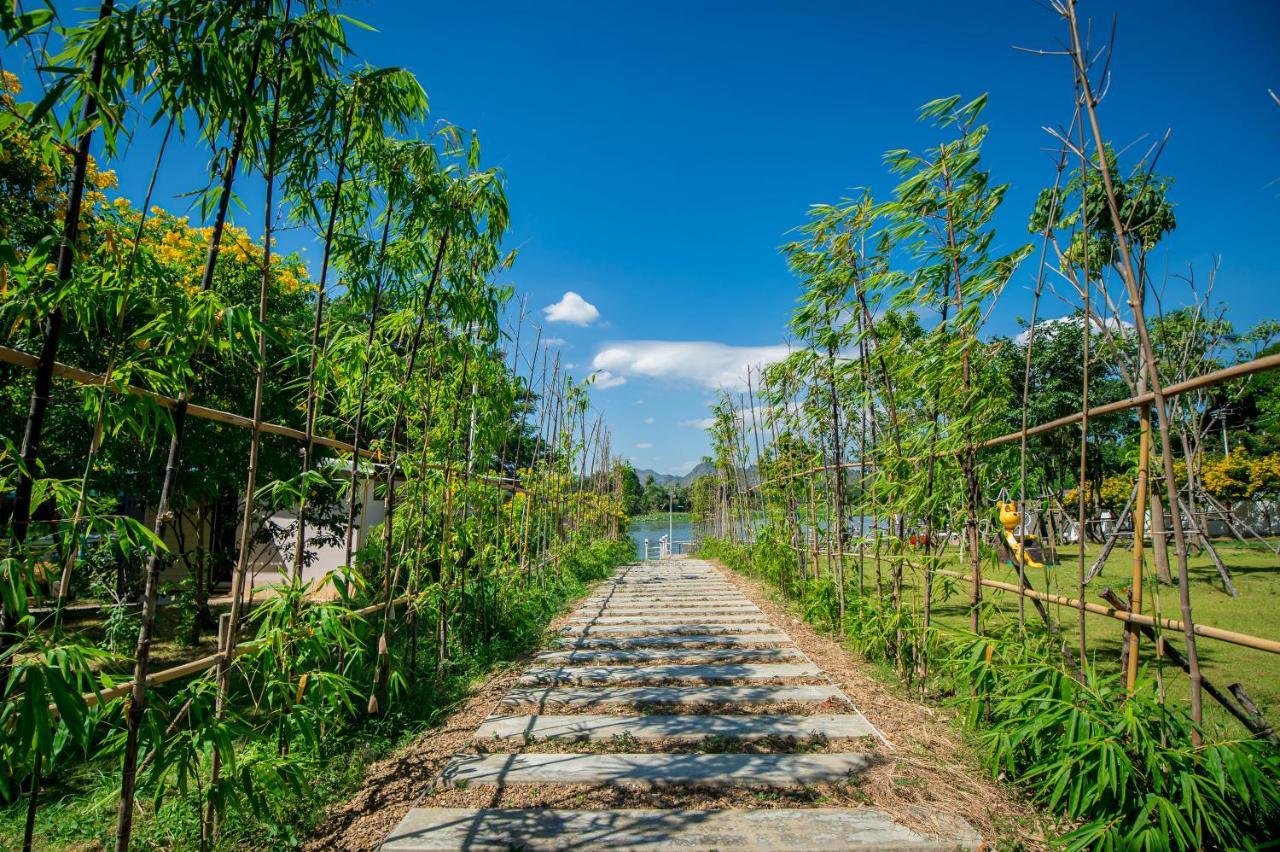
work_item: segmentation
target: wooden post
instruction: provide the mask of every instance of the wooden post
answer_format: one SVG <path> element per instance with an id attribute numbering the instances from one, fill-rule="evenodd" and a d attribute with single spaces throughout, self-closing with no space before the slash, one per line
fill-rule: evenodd
<path id="1" fill-rule="evenodd" d="M 1135 494 L 1133 518 L 1134 538 L 1132 568 L 1132 611 L 1141 612 L 1143 582 L 1145 521 L 1148 490 L 1149 464 L 1151 436 L 1150 405 L 1144 405 L 1139 408 L 1140 440 L 1137 481 Z M 1129 693 L 1134 691 L 1138 667 L 1138 651 L 1140 632 L 1130 626 L 1128 630 L 1127 653 L 1126 688 Z"/>

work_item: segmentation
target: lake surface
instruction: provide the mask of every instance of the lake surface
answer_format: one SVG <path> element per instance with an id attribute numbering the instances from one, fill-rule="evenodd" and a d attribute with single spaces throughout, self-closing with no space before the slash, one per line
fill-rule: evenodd
<path id="1" fill-rule="evenodd" d="M 656 555 L 659 539 L 668 534 L 669 525 L 667 516 L 647 516 L 639 519 L 633 519 L 629 525 L 628 533 L 635 546 L 637 558 L 644 558 L 644 541 L 648 538 L 650 547 Z M 671 522 L 672 540 L 677 542 L 693 540 L 694 526 L 689 515 L 676 514 Z M 852 535 L 871 534 L 874 523 L 871 517 L 859 518 L 849 518 L 847 522 Z M 807 541 L 811 528 L 809 524 L 800 524 Z M 761 517 L 752 521 L 757 527 L 765 524 L 765 519 Z"/>
<path id="2" fill-rule="evenodd" d="M 628 533 L 635 546 L 637 558 L 644 558 L 644 540 L 648 539 L 651 547 L 656 549 L 659 539 L 669 533 L 668 518 L 664 516 L 633 520 L 629 524 Z M 673 541 L 690 541 L 693 537 L 693 525 L 688 515 L 676 515 L 671 523 L 672 537 Z"/>

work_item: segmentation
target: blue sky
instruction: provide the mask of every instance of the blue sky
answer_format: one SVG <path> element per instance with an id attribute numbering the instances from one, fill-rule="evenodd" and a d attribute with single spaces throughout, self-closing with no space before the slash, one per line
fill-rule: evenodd
<path id="1" fill-rule="evenodd" d="M 997 225 L 1005 249 L 1027 239 L 1025 219 L 1036 191 L 1052 181 L 1052 143 L 1041 127 L 1070 119 L 1071 79 L 1066 59 L 1021 54 L 1013 46 L 1054 49 L 1065 35 L 1057 18 L 1033 0 L 981 3 L 648 2 L 643 4 L 529 3 L 441 4 L 367 0 L 346 4 L 345 12 L 377 29 L 354 37 L 362 60 L 413 70 L 429 92 L 433 115 L 480 132 L 486 162 L 506 169 L 513 217 L 509 245 L 521 252 L 511 278 L 539 314 L 571 291 L 596 310 L 573 303 L 558 315 L 586 323 L 546 321 L 544 334 L 563 340 L 562 356 L 580 376 L 604 366 L 615 379 L 591 394 L 613 429 L 615 450 L 632 456 L 637 466 L 683 473 L 706 452 L 706 436 L 696 427 L 716 384 L 748 361 L 781 347 L 798 288 L 776 250 L 812 203 L 837 200 L 859 185 L 887 195 L 893 184 L 880 162 L 885 149 L 929 145 L 936 135 L 916 120 L 916 107 L 937 96 L 989 92 L 987 164 L 1011 189 Z M 1240 326 L 1280 314 L 1275 308 L 1280 252 L 1280 109 L 1266 92 L 1280 87 L 1280 3 L 1083 2 L 1100 39 L 1120 12 L 1112 85 L 1102 110 L 1105 133 L 1119 145 L 1142 151 L 1169 128 L 1173 135 L 1159 167 L 1173 178 L 1179 228 L 1165 242 L 1169 271 L 1206 270 L 1215 255 L 1222 259 L 1217 291 Z M 1010 333 L 1028 312 L 1034 267 L 1026 267 L 1005 296 L 991 331 Z M 171 196 L 201 183 L 205 162 L 192 156 L 188 171 L 167 176 L 158 202 L 181 207 Z M 148 174 L 140 138 L 123 188 L 140 197 Z M 1047 316 L 1068 313 L 1068 305 L 1048 302 Z"/>

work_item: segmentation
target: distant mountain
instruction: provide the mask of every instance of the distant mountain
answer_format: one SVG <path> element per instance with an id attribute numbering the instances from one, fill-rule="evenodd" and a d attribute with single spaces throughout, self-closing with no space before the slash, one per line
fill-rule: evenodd
<path id="1" fill-rule="evenodd" d="M 636 473 L 640 483 L 644 485 L 650 477 L 657 485 L 664 486 L 670 484 L 685 484 L 680 481 L 682 478 L 676 475 L 659 473 L 650 469 L 637 469 Z"/>
<path id="2" fill-rule="evenodd" d="M 691 471 L 679 479 L 682 486 L 687 486 L 700 477 L 710 475 L 714 476 L 716 473 L 716 469 L 714 465 L 705 461 L 701 461 Z"/>
<path id="3" fill-rule="evenodd" d="M 648 469 L 637 469 L 636 473 L 642 486 L 650 476 L 655 483 L 661 486 L 665 486 L 670 484 L 682 487 L 687 487 L 695 480 L 703 476 L 713 476 L 717 473 L 715 466 L 707 462 L 699 462 L 691 471 L 681 476 L 670 474 L 664 474 Z M 746 474 L 749 484 L 754 485 L 758 483 L 759 477 L 757 466 L 753 465 L 747 469 Z"/>

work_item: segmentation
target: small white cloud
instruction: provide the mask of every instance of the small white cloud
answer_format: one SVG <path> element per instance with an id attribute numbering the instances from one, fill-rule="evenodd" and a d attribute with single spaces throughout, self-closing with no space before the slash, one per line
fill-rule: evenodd
<path id="1" fill-rule="evenodd" d="M 585 327 L 599 320 L 600 314 L 597 308 L 575 292 L 567 291 L 559 301 L 543 308 L 544 314 L 548 322 L 563 322 Z"/>
<path id="2" fill-rule="evenodd" d="M 543 338 L 543 343 L 548 346 L 561 347 L 565 345 L 566 341 L 564 338 L 552 337 Z"/>
<path id="3" fill-rule="evenodd" d="M 602 390 L 620 386 L 626 384 L 627 380 L 625 377 L 615 375 L 606 370 L 597 370 L 589 377 L 596 388 Z"/>
<path id="4" fill-rule="evenodd" d="M 716 420 L 712 417 L 682 421 L 680 425 L 701 430 L 710 429 L 714 424 Z"/>
<path id="5" fill-rule="evenodd" d="M 721 389 L 746 390 L 747 367 L 755 368 L 781 360 L 788 355 L 788 347 L 782 344 L 763 346 L 738 346 L 710 341 L 669 341 L 639 340 L 610 343 L 600 350 L 593 359 L 592 368 L 623 376 L 655 378 L 681 382 L 711 390 Z"/>
<path id="6" fill-rule="evenodd" d="M 577 366 L 576 363 L 570 363 L 565 363 L 564 368 L 567 370 L 571 370 L 576 369 Z"/>
<path id="7" fill-rule="evenodd" d="M 647 425 L 651 425 L 655 423 L 655 417 L 647 417 L 643 419 L 643 423 Z"/>
<path id="8" fill-rule="evenodd" d="M 640 442 L 635 445 L 635 449 L 649 449 L 653 447 L 653 444 L 649 442 Z"/>

